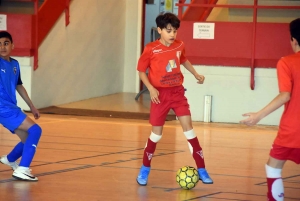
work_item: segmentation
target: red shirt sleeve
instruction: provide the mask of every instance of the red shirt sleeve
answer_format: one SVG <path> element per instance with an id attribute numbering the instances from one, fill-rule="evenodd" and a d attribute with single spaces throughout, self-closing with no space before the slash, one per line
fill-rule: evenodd
<path id="1" fill-rule="evenodd" d="M 277 64 L 277 73 L 278 79 L 279 91 L 282 92 L 291 92 L 292 90 L 292 74 L 291 70 L 284 60 L 282 57 Z"/>
<path id="2" fill-rule="evenodd" d="M 146 46 L 142 54 L 139 59 L 137 67 L 137 70 L 141 72 L 146 72 L 147 69 L 150 65 L 151 49 L 149 46 Z"/>

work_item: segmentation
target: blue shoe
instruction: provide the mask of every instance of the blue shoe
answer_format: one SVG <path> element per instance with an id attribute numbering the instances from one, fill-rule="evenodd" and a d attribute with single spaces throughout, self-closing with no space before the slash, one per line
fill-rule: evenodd
<path id="1" fill-rule="evenodd" d="M 140 170 L 140 172 L 136 180 L 137 180 L 137 183 L 142 186 L 146 186 L 147 184 L 148 176 L 150 172 L 151 167 L 150 169 L 150 167 L 145 167 L 143 164 Z"/>
<path id="2" fill-rule="evenodd" d="M 203 181 L 202 182 L 202 183 L 207 184 L 213 184 L 213 181 L 210 177 L 205 168 L 199 168 L 198 171 L 199 176 L 199 180 Z"/>

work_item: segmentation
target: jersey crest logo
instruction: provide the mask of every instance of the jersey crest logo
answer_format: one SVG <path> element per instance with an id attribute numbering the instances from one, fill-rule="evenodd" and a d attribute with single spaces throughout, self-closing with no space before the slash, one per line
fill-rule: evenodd
<path id="1" fill-rule="evenodd" d="M 173 67 L 174 68 L 177 68 L 177 66 L 174 58 L 173 60 L 169 60 L 168 65 L 166 67 L 166 71 L 168 72 L 172 72 Z"/>
<path id="2" fill-rule="evenodd" d="M 202 150 L 197 152 L 196 153 L 203 159 L 204 158 Z"/>
<path id="3" fill-rule="evenodd" d="M 146 151 L 149 162 L 152 158 L 153 156 L 153 153 L 149 153 L 147 152 Z"/>
<path id="4" fill-rule="evenodd" d="M 6 73 L 5 69 L 1 69 L 2 72 Z"/>
<path id="5" fill-rule="evenodd" d="M 14 74 L 16 75 L 17 71 L 17 68 L 15 66 L 13 69 Z"/>

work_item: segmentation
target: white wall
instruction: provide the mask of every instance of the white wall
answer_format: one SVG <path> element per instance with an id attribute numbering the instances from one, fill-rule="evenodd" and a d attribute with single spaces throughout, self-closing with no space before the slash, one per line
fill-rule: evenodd
<path id="1" fill-rule="evenodd" d="M 251 90 L 250 85 L 250 68 L 226 67 L 194 66 L 198 73 L 202 74 L 206 77 L 204 85 L 197 84 L 194 76 L 182 67 L 182 71 L 185 77 L 184 86 L 187 89 L 186 96 L 188 98 L 192 115 L 192 119 L 195 121 L 203 121 L 204 95 L 212 95 L 212 122 L 222 122 L 237 123 L 244 118 L 242 114 L 249 112 L 255 112 L 259 110 L 271 101 L 278 93 L 278 89 L 276 69 L 255 69 L 255 90 Z M 262 120 L 259 124 L 278 125 L 283 108 L 282 107 Z"/>
<path id="2" fill-rule="evenodd" d="M 137 63 L 138 59 L 141 54 L 142 23 L 142 1 L 138 1 L 136 4 L 136 0 L 127 0 L 126 5 L 126 17 L 125 40 L 125 50 L 124 54 L 125 59 L 124 66 L 124 73 L 123 92 L 131 92 L 133 93 L 139 91 L 139 78 L 136 72 Z"/>
<path id="3" fill-rule="evenodd" d="M 85 99 L 107 95 L 123 91 L 124 75 L 125 38 L 126 22 L 126 0 L 110 0 L 108 4 L 106 1 L 93 0 L 81 1 L 71 1 L 70 10 L 70 22 L 69 26 L 65 27 L 65 18 L 63 14 L 39 48 L 39 68 L 33 73 L 32 84 L 32 99 L 38 108 L 72 102 Z"/>

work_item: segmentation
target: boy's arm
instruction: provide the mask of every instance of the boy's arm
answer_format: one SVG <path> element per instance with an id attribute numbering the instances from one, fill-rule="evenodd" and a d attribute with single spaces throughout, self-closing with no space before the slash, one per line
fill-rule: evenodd
<path id="1" fill-rule="evenodd" d="M 199 75 L 196 71 L 191 63 L 187 60 L 183 63 L 181 64 L 190 72 L 191 72 L 198 81 L 197 83 L 202 84 L 203 84 L 205 77 L 203 75 Z"/>
<path id="2" fill-rule="evenodd" d="M 26 90 L 23 86 L 24 85 L 17 85 L 16 89 L 17 91 L 26 103 L 30 108 L 31 111 L 35 118 L 36 119 L 38 119 L 40 116 L 39 111 L 36 109 L 28 95 L 27 91 Z"/>
<path id="3" fill-rule="evenodd" d="M 290 92 L 280 92 L 280 94 L 275 97 L 269 104 L 259 111 L 255 113 L 247 113 L 242 115 L 244 116 L 248 116 L 248 118 L 241 121 L 239 122 L 250 126 L 252 126 L 256 124 L 263 118 L 277 109 L 283 105 L 290 100 Z"/>
<path id="4" fill-rule="evenodd" d="M 161 102 L 160 101 L 158 97 L 159 95 L 159 93 L 157 89 L 153 87 L 148 78 L 146 73 L 144 72 L 139 71 L 139 76 L 140 78 L 147 88 L 149 90 L 151 99 L 152 102 L 157 104 Z"/>

